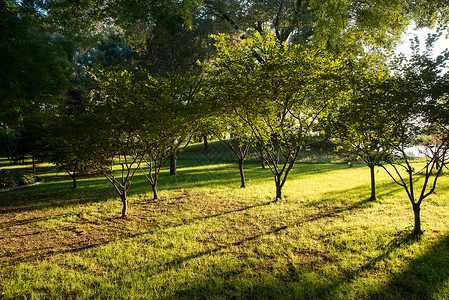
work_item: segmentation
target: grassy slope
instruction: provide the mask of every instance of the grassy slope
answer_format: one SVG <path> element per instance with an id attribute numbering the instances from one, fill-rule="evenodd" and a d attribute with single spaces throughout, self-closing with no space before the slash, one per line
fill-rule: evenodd
<path id="1" fill-rule="evenodd" d="M 369 203 L 369 169 L 361 164 L 349 169 L 344 163 L 298 163 L 284 189 L 285 199 L 273 203 L 274 183 L 268 170 L 261 169 L 256 161 L 246 164 L 248 188 L 240 189 L 238 167 L 218 152 L 211 152 L 208 159 L 186 154 L 178 163 L 178 176 L 168 176 L 166 169 L 162 175 L 159 188 L 162 200 L 152 202 L 150 186 L 140 176 L 132 183 L 130 219 L 120 219 L 120 203 L 110 185 L 101 177 L 80 178 L 80 189 L 72 190 L 70 179 L 44 167 L 45 184 L 0 194 L 0 290 L 4 298 L 185 298 L 238 298 L 333 299 L 366 298 L 380 299 L 437 298 L 449 298 L 449 268 L 448 207 L 449 181 L 444 175 L 436 193 L 424 201 L 422 213 L 425 235 L 418 241 L 409 237 L 413 218 L 411 207 L 403 191 L 391 183 L 384 171 L 377 172 L 379 201 Z M 8 167 L 3 159 L 0 166 Z"/>

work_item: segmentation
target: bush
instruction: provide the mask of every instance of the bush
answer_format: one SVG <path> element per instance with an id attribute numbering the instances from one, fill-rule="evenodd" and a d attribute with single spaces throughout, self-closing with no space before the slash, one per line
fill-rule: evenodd
<path id="1" fill-rule="evenodd" d="M 37 178 L 33 175 L 22 171 L 10 170 L 0 170 L 0 188 L 5 188 L 14 187 L 19 185 L 23 185 L 35 182 Z"/>
<path id="2" fill-rule="evenodd" d="M 35 176 L 31 174 L 27 173 L 29 174 L 23 174 L 23 175 L 19 177 L 18 182 L 19 180 L 19 185 L 23 185 L 35 182 Z"/>

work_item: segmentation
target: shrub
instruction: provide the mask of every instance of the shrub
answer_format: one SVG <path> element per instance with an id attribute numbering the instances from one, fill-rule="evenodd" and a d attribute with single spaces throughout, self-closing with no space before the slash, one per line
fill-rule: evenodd
<path id="1" fill-rule="evenodd" d="M 22 171 L 10 170 L 0 170 L 0 188 L 4 188 L 13 187 L 20 185 L 23 185 L 35 182 L 37 178 L 33 175 Z"/>

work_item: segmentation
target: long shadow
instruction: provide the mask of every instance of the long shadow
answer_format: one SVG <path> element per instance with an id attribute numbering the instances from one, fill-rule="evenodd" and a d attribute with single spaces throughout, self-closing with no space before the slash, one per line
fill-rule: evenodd
<path id="1" fill-rule="evenodd" d="M 410 231 L 406 229 L 398 232 L 390 242 L 386 244 L 383 248 L 383 252 L 378 256 L 366 264 L 361 267 L 355 272 L 347 276 L 346 282 L 352 280 L 358 276 L 362 273 L 370 270 L 379 262 L 384 260 L 390 256 L 394 252 L 399 248 L 404 245 L 410 245 L 415 242 L 419 241 L 420 237 L 415 235 Z"/>
<path id="2" fill-rule="evenodd" d="M 4 208 L 0 207 L 1 213 L 22 212 L 36 210 L 44 210 L 45 208 L 59 206 L 63 208 L 71 205 L 102 201 L 108 199 L 104 195 L 99 198 L 95 191 L 95 195 L 88 191 L 84 191 L 70 195 L 63 195 L 67 192 L 62 192 L 61 199 L 55 200 L 53 195 L 48 195 L 44 190 L 39 192 L 46 197 L 36 196 L 36 192 L 30 191 L 21 194 L 30 196 L 30 201 L 24 205 L 20 203 L 19 207 L 14 207 L 14 203 Z M 352 209 L 366 203 L 366 200 L 348 207 L 336 209 L 330 212 L 329 211 L 318 214 L 295 224 L 278 228 L 270 232 L 263 233 L 248 240 L 256 239 L 266 234 L 275 233 L 279 231 L 284 230 L 291 226 L 297 225 L 305 222 L 309 222 L 326 217 L 330 217 L 334 214 L 337 214 L 347 209 Z M 178 224 L 171 225 L 161 228 L 164 229 L 172 227 L 184 226 L 196 221 L 204 219 L 208 219 L 246 210 L 270 204 L 275 201 L 270 201 L 260 204 L 248 206 L 237 209 L 205 216 L 196 217 Z M 49 219 L 66 216 L 66 214 L 53 216 L 35 217 L 24 220 L 14 221 L 9 220 L 0 225 L 2 228 L 7 227 L 31 224 L 34 222 L 43 221 Z M 308 168 L 310 172 L 322 172 L 325 170 L 332 171 L 336 169 L 331 165 L 319 165 L 313 164 L 313 168 Z M 56 187 L 62 184 L 67 185 L 67 179 L 60 179 L 53 183 Z M 117 240 L 113 239 L 108 241 L 103 241 L 99 243 L 93 242 L 99 245 Z M 96 183 L 98 179 L 94 179 L 85 181 L 88 185 L 89 182 Z M 46 257 L 41 254 L 37 256 L 28 258 L 31 260 L 37 257 Z M 81 193 L 82 199 L 72 199 Z M 49 250 L 49 255 L 52 255 L 55 251 Z M 24 236 L 32 235 L 32 233 L 25 233 Z M 150 230 L 141 234 L 146 234 L 152 232 Z M 138 235 L 126 235 L 130 237 L 135 237 Z M 69 251 L 76 251 L 76 249 L 72 249 Z M 225 165 L 224 169 L 229 168 Z M 110 194 L 114 195 L 113 190 Z M 155 229 L 161 229 L 160 227 Z"/>
<path id="3" fill-rule="evenodd" d="M 253 208 L 267 206 L 271 204 L 276 202 L 276 200 L 272 200 L 267 202 L 255 205 L 248 206 L 238 209 L 222 212 L 215 214 L 204 216 L 195 217 L 190 220 L 186 222 L 171 226 L 169 227 L 173 227 L 173 228 L 191 224 L 192 223 L 199 220 L 205 220 L 217 217 L 219 217 L 234 213 L 239 212 L 245 211 Z"/>
<path id="4" fill-rule="evenodd" d="M 2 201 L 0 204 L 0 214 L 17 213 L 37 211 L 43 211 L 49 208 L 64 208 L 82 204 L 103 202 L 115 196 L 112 190 L 106 189 L 101 189 L 97 190 L 73 195 L 59 195 L 33 196 L 32 191 L 30 191 L 26 194 L 18 195 L 21 199 L 20 201 L 16 201 L 12 200 L 8 201 Z"/>
<path id="5" fill-rule="evenodd" d="M 446 285 L 449 279 L 449 236 L 446 236 L 432 247 L 426 254 L 411 262 L 406 270 L 395 275 L 383 289 L 366 295 L 360 295 L 360 297 L 371 299 L 427 299 L 446 298 L 449 296 L 449 292 Z M 363 273 L 374 269 L 377 263 L 385 260 L 399 248 L 404 246 L 407 247 L 420 240 L 420 237 L 415 236 L 410 230 L 404 230 L 397 233 L 395 237 L 385 246 L 382 253 L 342 280 L 338 281 L 326 286 L 316 287 L 315 295 L 318 291 L 323 295 L 321 299 L 333 299 L 334 291 L 341 286 L 350 282 Z M 444 287 L 443 296 L 439 293 Z"/>
<path id="6" fill-rule="evenodd" d="M 356 270 L 348 274 L 343 278 L 339 280 L 333 282 L 327 285 L 323 285 L 319 286 L 313 288 L 311 294 L 320 294 L 322 299 L 333 299 L 336 290 L 342 286 L 348 284 L 362 274 L 371 270 L 375 268 L 376 264 L 386 259 L 398 249 L 403 246 L 409 246 L 418 241 L 419 237 L 413 235 L 411 231 L 406 229 L 398 232 L 394 235 L 393 239 L 383 247 L 381 254 L 371 260 L 367 263 Z M 391 299 L 391 297 L 381 298 L 382 299 Z M 365 298 L 365 295 L 360 295 L 361 298 Z"/>
<path id="7" fill-rule="evenodd" d="M 449 297 L 449 289 L 446 287 L 449 279 L 449 236 L 447 236 L 437 243 L 424 255 L 410 263 L 408 269 L 400 273 L 395 275 L 385 287 L 384 289 L 371 295 L 370 299 L 384 299 L 388 298 L 411 299 L 441 299 Z"/>
<path id="8" fill-rule="evenodd" d="M 178 268 L 184 263 L 191 260 L 199 258 L 216 253 L 234 246 L 239 246 L 252 241 L 256 240 L 260 238 L 271 234 L 275 234 L 286 230 L 293 227 L 306 224 L 312 222 L 325 218 L 329 218 L 334 217 L 344 212 L 350 211 L 363 208 L 368 201 L 364 200 L 356 203 L 350 206 L 333 209 L 328 209 L 327 211 L 309 215 L 302 218 L 298 221 L 263 232 L 240 240 L 235 242 L 230 242 L 225 245 L 219 246 L 212 249 L 177 258 L 161 265 L 161 270 L 165 270 L 168 268 Z M 265 204 L 262 205 L 271 204 L 269 203 Z"/>
<path id="9" fill-rule="evenodd" d="M 371 188 L 369 184 L 364 184 L 362 185 L 356 186 L 343 191 L 339 190 L 337 192 L 331 191 L 323 194 L 322 198 L 318 203 L 325 203 L 332 199 L 342 200 L 345 202 L 352 201 L 352 199 L 362 199 L 364 198 L 369 199 L 371 192 Z M 376 193 L 377 199 L 387 198 L 402 192 L 403 188 L 391 182 L 376 183 Z M 406 197 L 405 193 L 403 197 Z"/>
<path id="10" fill-rule="evenodd" d="M 4 222 L 0 222 L 0 229 L 6 228 L 10 228 L 14 226 L 20 226 L 30 224 L 41 221 L 49 220 L 51 219 L 73 215 L 72 213 L 68 213 L 64 214 L 52 215 L 41 217 L 34 217 L 27 219 L 17 220 L 13 220 Z"/>
<path id="11" fill-rule="evenodd" d="M 12 258 L 8 258 L 4 263 L 0 263 L 0 266 L 13 266 L 20 263 L 27 262 L 33 262 L 37 260 L 45 259 L 59 254 L 74 253 L 82 252 L 84 250 L 90 249 L 106 245 L 124 237 L 119 237 L 111 240 L 91 241 L 87 242 L 87 241 L 82 242 L 75 246 L 68 249 L 60 250 L 56 249 L 52 246 L 42 247 L 35 249 L 29 250 L 25 250 L 21 251 L 20 255 Z M 0 261 L 3 258 L 12 255 L 7 253 L 0 256 Z M 27 255 L 27 252 L 32 253 Z M 0 271 L 0 276 L 2 275 Z"/>
<path id="12" fill-rule="evenodd" d="M 411 262 L 406 270 L 393 276 L 389 282 L 382 290 L 370 293 L 367 295 L 357 295 L 362 299 L 426 299 L 447 298 L 449 294 L 447 287 L 447 283 L 449 279 L 449 236 L 446 236 L 432 247 L 426 254 Z M 338 289 L 356 279 L 361 275 L 374 269 L 378 263 L 387 259 L 396 251 L 402 247 L 408 247 L 415 243 L 420 241 L 420 237 L 415 235 L 409 230 L 406 229 L 398 232 L 391 241 L 384 246 L 382 253 L 355 271 L 348 274 L 342 279 L 326 284 L 315 286 L 303 292 L 302 297 L 325 299 L 335 299 L 335 293 Z M 290 298 L 291 295 L 287 295 L 285 298 Z"/>
<path id="13" fill-rule="evenodd" d="M 336 281 L 326 284 L 311 286 L 302 286 L 298 289 L 288 289 L 288 282 L 302 282 L 301 275 L 293 271 L 289 274 L 285 274 L 285 278 L 279 278 L 269 277 L 241 287 L 232 286 L 232 284 L 225 290 L 221 287 L 217 287 L 213 280 L 204 280 L 192 283 L 177 292 L 176 297 L 180 299 L 198 298 L 203 299 L 233 295 L 233 289 L 240 288 L 236 293 L 238 298 L 252 299 L 261 297 L 265 299 L 333 299 L 337 298 L 335 293 L 338 288 L 349 283 L 363 273 L 372 270 L 378 262 L 385 260 L 399 248 L 405 246 L 409 246 L 419 240 L 407 230 L 397 232 L 395 237 L 385 246 L 381 254 L 341 280 Z M 383 290 L 366 295 L 359 295 L 360 299 L 425 299 L 446 298 L 448 292 L 446 287 L 446 293 L 441 295 L 440 291 L 445 287 L 449 278 L 449 237 L 446 237 L 434 246 L 422 257 L 410 263 L 409 268 L 405 271 L 395 276 Z M 167 263 L 166 267 L 177 267 L 188 260 L 222 251 L 226 246 L 189 256 Z M 221 278 L 233 278 L 239 271 L 229 270 L 227 274 L 216 274 Z M 231 245 L 238 245 L 258 237 L 252 237 Z M 284 229 L 280 228 L 273 232 Z"/>
<path id="14" fill-rule="evenodd" d="M 130 232 L 124 231 L 119 228 L 112 227 L 108 228 L 107 232 L 103 231 L 99 236 L 91 234 L 74 238 L 67 239 L 64 234 L 70 232 L 77 233 L 77 226 L 69 225 L 58 229 L 49 229 L 41 231 L 33 231 L 29 233 L 10 235 L 0 239 L 1 244 L 7 242 L 8 248 L 14 251 L 6 250 L 0 254 L 0 265 L 14 265 L 21 262 L 30 261 L 34 261 L 38 259 L 44 259 L 58 254 L 78 252 L 87 249 L 108 244 L 121 239 L 134 237 Z M 11 248 L 12 243 L 18 243 L 18 246 L 25 241 L 34 247 L 26 249 Z M 28 222 L 31 223 L 39 220 L 29 219 Z M 86 223 L 92 223 L 96 225 L 97 223 L 86 221 Z M 40 221 L 46 218 L 39 218 Z M 22 224 L 14 224 L 18 226 Z M 64 215 L 58 215 L 61 217 Z"/>
<path id="15" fill-rule="evenodd" d="M 124 232 L 115 236 L 103 237 L 98 240 L 92 240 L 90 236 L 88 240 L 78 239 L 76 245 L 70 245 L 70 249 L 59 250 L 49 246 L 46 246 L 36 249 L 27 250 L 28 254 L 23 251 L 18 257 L 9 259 L 7 264 L 13 265 L 19 262 L 28 261 L 33 261 L 36 259 L 43 259 L 57 254 L 77 252 L 111 243 L 115 241 L 130 238 L 134 238 L 152 233 L 156 230 L 164 230 L 183 226 L 187 226 L 199 220 L 205 220 L 260 207 L 266 206 L 271 204 L 276 201 L 271 201 L 249 206 L 205 216 L 196 217 L 178 224 L 172 224 L 162 227 L 155 227 L 140 233 L 134 234 L 128 232 Z M 270 234 L 278 233 L 291 227 L 300 225 L 315 221 L 324 218 L 333 217 L 343 212 L 363 207 L 368 201 L 361 201 L 350 206 L 328 210 L 304 217 L 297 222 L 276 228 L 241 240 L 236 242 L 227 243 L 226 245 L 217 247 L 213 249 L 183 257 L 178 258 L 165 264 L 170 267 L 177 266 L 189 260 L 212 254 L 233 246 L 238 246 Z M 21 220 L 16 222 L 12 221 L 1 224 L 4 227 L 17 226 L 31 224 L 34 222 L 43 221 L 47 219 L 66 216 L 66 214 L 59 214 L 61 215 L 36 218 L 32 218 L 25 220 Z M 45 234 L 45 232 L 38 232 L 40 233 L 30 232 L 17 237 L 22 238 L 29 236 L 39 234 Z M 68 231 L 73 227 L 60 229 Z M 102 221 L 112 221 L 106 219 Z"/>

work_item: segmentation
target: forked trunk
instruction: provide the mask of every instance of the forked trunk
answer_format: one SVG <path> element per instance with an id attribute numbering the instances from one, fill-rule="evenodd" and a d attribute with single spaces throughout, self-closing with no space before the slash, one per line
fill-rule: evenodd
<path id="1" fill-rule="evenodd" d="M 243 167 L 244 161 L 243 159 L 239 159 L 239 166 L 241 181 L 241 187 L 244 188 L 245 188 L 245 177 Z"/>
<path id="2" fill-rule="evenodd" d="M 371 178 L 371 196 L 369 200 L 373 201 L 376 200 L 376 194 L 375 177 L 375 166 L 373 165 L 369 165 Z"/>
<path id="3" fill-rule="evenodd" d="M 413 233 L 416 235 L 420 235 L 423 233 L 421 227 L 420 209 L 420 205 L 416 204 L 413 204 L 414 218 L 414 229 Z"/>

